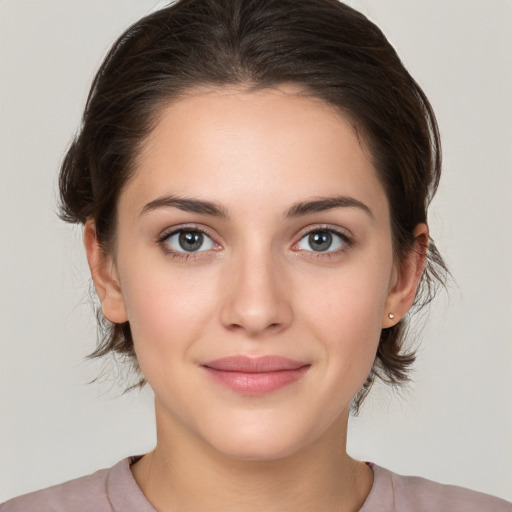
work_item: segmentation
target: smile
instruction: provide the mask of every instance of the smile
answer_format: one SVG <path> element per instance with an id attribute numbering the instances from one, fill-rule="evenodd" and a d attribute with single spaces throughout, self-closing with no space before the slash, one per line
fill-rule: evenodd
<path id="1" fill-rule="evenodd" d="M 301 379 L 311 365 L 306 363 L 278 356 L 266 356 L 254 358 L 243 356 L 232 356 L 207 362 L 201 365 L 214 380 L 236 392 L 244 395 L 259 396 L 276 391 Z"/>

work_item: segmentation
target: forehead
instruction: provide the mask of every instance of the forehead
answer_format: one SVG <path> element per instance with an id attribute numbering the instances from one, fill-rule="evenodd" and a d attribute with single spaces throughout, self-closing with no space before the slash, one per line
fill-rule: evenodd
<path id="1" fill-rule="evenodd" d="M 387 208 L 387 202 L 367 150 L 362 144 L 353 125 L 333 107 L 292 87 L 254 91 L 250 92 L 230 87 L 205 90 L 198 90 L 168 104 L 161 112 L 155 127 L 146 139 L 136 160 L 135 171 L 126 191 L 136 201 L 152 200 L 158 194 L 183 194 L 210 199 L 213 193 L 215 201 L 224 202 L 243 195 L 247 200 L 274 197 L 279 203 L 294 202 L 303 196 L 330 196 L 334 193 L 355 196 L 364 202 L 370 202 Z"/>

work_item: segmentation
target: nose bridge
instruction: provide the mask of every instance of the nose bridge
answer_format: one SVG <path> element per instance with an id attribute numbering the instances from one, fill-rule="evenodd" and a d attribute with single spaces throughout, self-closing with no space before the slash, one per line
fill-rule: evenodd
<path id="1" fill-rule="evenodd" d="M 275 331 L 285 328 L 291 320 L 291 306 L 289 302 L 284 284 L 285 276 L 282 262 L 267 243 L 253 239 L 231 255 L 222 307 L 221 316 L 222 324 L 231 329 L 244 330 L 248 335 L 255 336 L 269 330 Z"/>

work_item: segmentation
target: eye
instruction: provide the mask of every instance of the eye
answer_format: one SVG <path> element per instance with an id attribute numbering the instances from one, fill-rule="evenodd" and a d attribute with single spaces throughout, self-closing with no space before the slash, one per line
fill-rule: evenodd
<path id="1" fill-rule="evenodd" d="M 334 252 L 342 250 L 346 246 L 350 244 L 348 237 L 343 234 L 331 229 L 319 229 L 309 232 L 301 238 L 296 247 L 301 250 L 317 252 Z"/>
<path id="2" fill-rule="evenodd" d="M 182 229 L 172 233 L 163 239 L 163 243 L 165 243 L 171 251 L 178 252 L 185 252 L 190 253 L 207 251 L 213 249 L 216 245 L 212 239 L 202 231 L 195 229 Z"/>

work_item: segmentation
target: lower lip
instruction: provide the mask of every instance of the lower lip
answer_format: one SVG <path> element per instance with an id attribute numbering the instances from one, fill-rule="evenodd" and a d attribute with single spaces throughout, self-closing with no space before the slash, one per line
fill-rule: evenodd
<path id="1" fill-rule="evenodd" d="M 248 373 L 244 372 L 217 370 L 209 367 L 203 367 L 214 380 L 223 385 L 240 394 L 255 396 L 261 396 L 279 390 L 300 380 L 309 368 L 309 364 L 296 369 L 265 372 Z"/>

